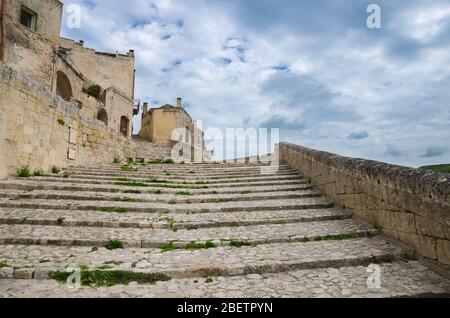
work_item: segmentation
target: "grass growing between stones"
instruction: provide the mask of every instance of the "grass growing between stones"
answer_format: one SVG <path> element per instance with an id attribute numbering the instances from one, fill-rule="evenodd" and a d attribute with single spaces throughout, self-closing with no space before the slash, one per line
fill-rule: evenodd
<path id="1" fill-rule="evenodd" d="M 332 235 L 322 236 L 318 236 L 314 238 L 314 241 L 337 241 L 351 239 L 356 239 L 360 237 L 357 233 L 352 233 L 348 234 L 344 234 Z"/>
<path id="2" fill-rule="evenodd" d="M 101 209 L 102 212 L 113 213 L 126 213 L 128 210 L 125 208 L 116 208 L 110 207 L 106 207 Z"/>
<path id="3" fill-rule="evenodd" d="M 201 243 L 193 241 L 189 243 L 186 247 L 186 249 L 194 250 L 201 249 L 206 249 L 215 248 L 216 246 L 213 242 L 209 240 L 204 243 Z"/>
<path id="4" fill-rule="evenodd" d="M 132 282 L 135 282 L 139 284 L 150 284 L 152 285 L 159 281 L 169 281 L 171 278 L 167 275 L 155 273 L 139 273 L 127 271 L 116 270 L 112 271 L 94 270 L 81 270 L 81 284 L 84 286 L 99 287 L 103 286 L 126 285 Z M 48 277 L 62 283 L 66 283 L 67 280 L 72 273 L 64 272 L 51 272 Z"/>
<path id="5" fill-rule="evenodd" d="M 251 244 L 247 242 L 239 240 L 231 240 L 230 242 L 230 246 L 238 248 L 240 248 L 244 246 L 251 246 Z"/>
<path id="6" fill-rule="evenodd" d="M 61 217 L 60 216 L 57 220 L 57 225 L 62 226 L 64 223 L 65 218 Z"/>
<path id="7" fill-rule="evenodd" d="M 180 191 L 175 194 L 177 195 L 188 196 L 192 196 L 193 194 L 191 192 L 185 191 Z"/>
<path id="8" fill-rule="evenodd" d="M 6 261 L 0 261 L 0 268 L 9 267 L 9 266 Z"/>
<path id="9" fill-rule="evenodd" d="M 174 251 L 175 249 L 173 242 L 171 242 L 165 245 L 161 248 L 162 252 L 167 252 Z"/>
<path id="10" fill-rule="evenodd" d="M 17 177 L 25 178 L 30 177 L 30 171 L 28 166 L 22 166 L 18 171 L 17 175 L 19 176 Z"/>
<path id="11" fill-rule="evenodd" d="M 113 198 L 113 201 L 126 202 L 136 202 L 136 200 L 132 198 L 128 197 L 117 197 Z"/>
<path id="12" fill-rule="evenodd" d="M 121 166 L 121 170 L 126 172 L 137 171 L 138 169 L 138 168 L 131 164 L 129 164 Z"/>
<path id="13" fill-rule="evenodd" d="M 174 199 L 173 199 L 169 201 L 168 204 L 173 205 L 177 204 L 177 201 Z"/>
<path id="14" fill-rule="evenodd" d="M 110 250 L 119 249 L 123 249 L 123 242 L 119 240 L 110 240 L 105 246 L 106 249 Z"/>

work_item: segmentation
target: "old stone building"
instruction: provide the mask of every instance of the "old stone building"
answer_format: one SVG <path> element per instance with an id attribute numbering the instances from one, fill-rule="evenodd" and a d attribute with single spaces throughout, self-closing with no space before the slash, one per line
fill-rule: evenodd
<path id="1" fill-rule="evenodd" d="M 141 140 L 145 140 L 157 145 L 167 145 L 170 149 L 177 144 L 180 145 L 179 153 L 184 159 L 199 162 L 211 160 L 211 153 L 206 150 L 203 131 L 197 127 L 196 123 L 182 105 L 182 99 L 178 97 L 176 106 L 166 104 L 157 108 L 148 109 L 147 104 L 144 104 L 140 131 L 138 135 Z"/>
<path id="2" fill-rule="evenodd" d="M 81 165 L 93 165 L 106 162 L 110 163 L 114 158 L 133 159 L 138 155 L 146 159 L 170 157 L 169 145 L 161 152 L 162 147 L 151 144 L 162 141 L 156 138 L 132 139 L 132 119 L 139 111 L 139 105 L 134 104 L 135 76 L 135 52 L 131 50 L 124 54 L 99 52 L 93 49 L 84 47 L 84 41 L 75 41 L 60 37 L 63 8 L 63 4 L 57 0 L 3 0 L 2 7 L 0 65 L 1 82 L 0 101 L 0 144 L 2 151 L 0 155 L 0 177 L 13 174 L 22 166 L 27 166 L 31 169 L 48 169 L 54 166 L 61 167 Z M 192 120 L 186 112 L 186 127 L 194 131 Z M 159 126 L 160 130 L 173 126 L 168 118 L 169 123 Z M 154 132 L 155 136 L 165 135 L 165 131 L 160 133 Z M 137 148 L 141 149 L 137 155 Z"/>

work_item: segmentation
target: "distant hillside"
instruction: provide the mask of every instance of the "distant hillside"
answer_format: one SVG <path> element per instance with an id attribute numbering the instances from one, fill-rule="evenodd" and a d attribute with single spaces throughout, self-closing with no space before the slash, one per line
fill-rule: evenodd
<path id="1" fill-rule="evenodd" d="M 435 171 L 436 172 L 450 173 L 450 164 L 444 164 L 440 165 L 433 165 L 420 167 L 419 169 Z"/>

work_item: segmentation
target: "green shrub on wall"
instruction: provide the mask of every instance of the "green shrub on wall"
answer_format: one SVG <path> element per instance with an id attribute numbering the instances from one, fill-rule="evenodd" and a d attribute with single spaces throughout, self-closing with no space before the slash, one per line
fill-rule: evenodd
<path id="1" fill-rule="evenodd" d="M 102 88 L 98 85 L 91 85 L 86 89 L 86 93 L 89 95 L 98 99 L 100 96 Z"/>

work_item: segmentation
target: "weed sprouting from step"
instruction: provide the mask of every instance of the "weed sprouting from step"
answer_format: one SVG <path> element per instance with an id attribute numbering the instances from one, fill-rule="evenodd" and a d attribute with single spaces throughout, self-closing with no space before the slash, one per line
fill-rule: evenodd
<path id="1" fill-rule="evenodd" d="M 135 168 L 135 166 L 131 164 L 129 164 L 121 166 L 121 170 L 127 172 L 136 171 L 138 170 L 136 166 Z"/>
<path id="2" fill-rule="evenodd" d="M 107 244 L 105 246 L 106 249 L 110 250 L 119 249 L 123 249 L 123 242 L 119 240 L 109 240 Z"/>
<path id="3" fill-rule="evenodd" d="M 29 193 L 34 191 L 36 189 L 29 187 L 31 188 L 27 188 L 26 191 L 26 192 L 30 192 Z"/>
<path id="4" fill-rule="evenodd" d="M 35 171 L 34 169 L 33 176 L 36 177 L 40 177 L 44 176 L 44 173 L 41 171 L 43 170 L 37 169 Z"/>
<path id="5" fill-rule="evenodd" d="M 250 246 L 251 244 L 247 242 L 239 240 L 231 240 L 230 242 L 230 246 L 238 248 L 240 248 L 244 246 Z"/>
<path id="6" fill-rule="evenodd" d="M 162 160 L 150 160 L 146 163 L 151 164 L 161 164 Z"/>
<path id="7" fill-rule="evenodd" d="M 60 216 L 57 220 L 57 225 L 62 226 L 64 224 L 65 218 L 61 217 Z"/>
<path id="8" fill-rule="evenodd" d="M 165 172 L 166 177 L 167 176 L 171 176 L 171 173 L 169 172 Z"/>
<path id="9" fill-rule="evenodd" d="M 209 283 L 207 284 L 212 283 L 214 282 L 214 279 L 210 277 L 209 277 L 205 279 L 205 283 Z"/>
<path id="10" fill-rule="evenodd" d="M 65 125 L 65 121 L 62 119 L 57 119 L 58 124 L 61 124 L 59 125 L 64 126 Z"/>
<path id="11" fill-rule="evenodd" d="M 70 173 L 66 172 L 64 172 L 62 177 L 65 178 L 69 178 L 70 177 Z"/>
<path id="12" fill-rule="evenodd" d="M 102 264 L 107 265 L 117 265 L 117 266 L 122 264 L 125 263 L 121 261 L 111 260 L 112 261 L 107 261 Z"/>
<path id="13" fill-rule="evenodd" d="M 6 261 L 0 261 L 0 268 L 9 267 L 9 266 Z"/>
<path id="14" fill-rule="evenodd" d="M 186 249 L 194 250 L 197 249 L 207 249 L 214 248 L 217 246 L 210 240 L 209 240 L 204 243 L 194 242 L 196 241 L 191 241 L 186 247 Z"/>
<path id="15" fill-rule="evenodd" d="M 154 273 L 140 273 L 128 271 L 123 271 L 117 270 L 113 271 L 93 270 L 92 271 L 86 270 L 81 270 L 81 284 L 84 286 L 99 287 L 103 286 L 126 285 L 132 282 L 135 282 L 139 284 L 150 284 L 152 285 L 159 281 L 168 281 L 172 278 L 164 274 Z M 67 280 L 72 273 L 64 272 L 51 272 L 48 277 L 62 283 L 66 283 Z"/>
<path id="16" fill-rule="evenodd" d="M 243 195 L 247 194 L 251 194 L 253 192 L 250 190 L 244 190 L 246 191 L 242 191 L 241 194 Z"/>
<path id="17" fill-rule="evenodd" d="M 126 190 L 122 192 L 125 192 L 123 193 L 132 194 L 141 194 L 142 192 L 138 190 Z M 117 189 L 112 189 L 116 191 L 114 192 L 117 192 Z"/>
<path id="18" fill-rule="evenodd" d="M 133 198 L 127 197 L 117 197 L 113 198 L 113 201 L 126 202 L 135 202 L 137 201 Z"/>
<path id="19" fill-rule="evenodd" d="M 18 171 L 17 175 L 22 178 L 26 178 L 30 177 L 30 171 L 28 166 L 22 166 Z"/>
<path id="20" fill-rule="evenodd" d="M 310 241 L 311 240 L 307 237 L 304 237 L 301 241 L 305 243 Z"/>
<path id="21" fill-rule="evenodd" d="M 162 180 L 155 178 L 151 178 L 147 181 L 150 183 L 173 183 L 172 181 L 166 180 Z"/>
<path id="22" fill-rule="evenodd" d="M 164 164 L 175 164 L 175 162 L 171 159 L 167 159 L 161 162 Z"/>
<path id="23" fill-rule="evenodd" d="M 177 195 L 188 196 L 192 196 L 193 194 L 191 192 L 185 191 L 180 191 L 175 194 Z"/>
<path id="24" fill-rule="evenodd" d="M 92 247 L 91 252 L 95 252 L 98 251 L 98 247 Z"/>
<path id="25" fill-rule="evenodd" d="M 337 241 L 351 239 L 356 239 L 360 237 L 357 233 L 352 233 L 348 234 L 344 234 L 332 235 L 322 236 L 318 236 L 313 239 L 316 241 Z"/>
<path id="26" fill-rule="evenodd" d="M 103 212 L 110 213 L 126 213 L 129 211 L 125 208 L 119 207 L 103 207 L 105 208 L 101 208 L 102 213 Z"/>
<path id="27" fill-rule="evenodd" d="M 51 170 L 52 174 L 59 174 L 60 173 L 60 169 L 55 166 L 53 166 Z"/>
<path id="28" fill-rule="evenodd" d="M 174 199 L 173 199 L 169 201 L 168 204 L 173 205 L 177 204 L 177 201 Z"/>
<path id="29" fill-rule="evenodd" d="M 165 245 L 161 248 L 162 252 L 167 252 L 175 250 L 175 248 L 173 242 L 171 242 Z"/>

